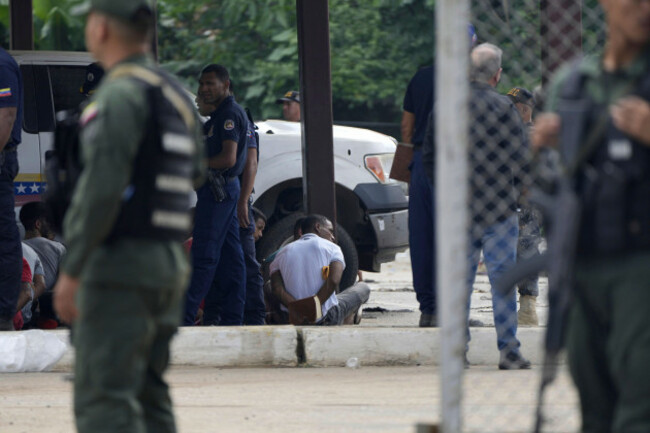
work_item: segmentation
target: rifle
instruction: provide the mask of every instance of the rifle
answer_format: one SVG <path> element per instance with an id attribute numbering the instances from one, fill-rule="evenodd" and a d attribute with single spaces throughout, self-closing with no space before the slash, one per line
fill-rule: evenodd
<path id="1" fill-rule="evenodd" d="M 601 110 L 589 133 L 585 135 L 594 104 L 590 99 L 582 96 L 584 79 L 578 68 L 576 62 L 562 90 L 558 113 L 562 120 L 559 140 L 562 160 L 569 163 L 560 175 L 553 175 L 551 170 L 540 177 L 543 188 L 535 188 L 531 190 L 529 201 L 538 207 L 543 216 L 548 248 L 544 254 L 522 262 L 503 274 L 495 286 L 495 290 L 504 294 L 510 294 L 518 282 L 543 270 L 548 270 L 549 296 L 549 312 L 545 343 L 545 353 L 536 417 L 535 432 L 540 433 L 543 420 L 542 410 L 544 390 L 557 377 L 557 359 L 564 346 L 565 328 L 573 294 L 575 257 L 582 211 L 582 203 L 575 186 L 576 175 L 584 166 L 604 137 L 609 120 L 607 108 Z M 538 156 L 543 162 L 547 162 L 552 154 L 550 150 L 542 150 Z"/>

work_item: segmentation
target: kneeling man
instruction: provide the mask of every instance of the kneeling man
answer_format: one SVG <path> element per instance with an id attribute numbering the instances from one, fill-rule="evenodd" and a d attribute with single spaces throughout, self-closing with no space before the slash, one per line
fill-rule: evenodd
<path id="1" fill-rule="evenodd" d="M 359 283 L 338 294 L 340 280 L 345 266 L 343 254 L 339 246 L 335 244 L 334 228 L 332 222 L 320 215 L 310 215 L 303 219 L 301 226 L 303 235 L 297 240 L 287 245 L 280 250 L 270 266 L 272 290 L 274 295 L 280 300 L 283 310 L 289 311 L 291 323 L 295 324 L 340 325 L 352 319 L 369 297 L 370 290 L 367 284 Z"/>

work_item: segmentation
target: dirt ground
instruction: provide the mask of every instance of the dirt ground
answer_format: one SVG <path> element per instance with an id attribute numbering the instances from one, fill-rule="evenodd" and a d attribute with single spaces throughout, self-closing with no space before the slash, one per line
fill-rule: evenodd
<path id="1" fill-rule="evenodd" d="M 182 367 L 173 369 L 168 373 L 180 433 L 245 432 L 256 433 L 327 432 L 415 432 L 417 423 L 433 424 L 440 421 L 439 371 L 436 367 L 314 368 L 223 369 Z M 492 367 L 472 367 L 465 376 L 463 416 L 465 432 L 523 432 L 532 430 L 539 370 L 502 372 Z M 71 403 L 71 384 L 62 373 L 27 373 L 0 375 L 0 433 L 74 433 Z M 562 373 L 548 395 L 547 413 L 549 421 L 545 432 L 575 432 L 579 425 L 575 394 L 566 374 Z"/>

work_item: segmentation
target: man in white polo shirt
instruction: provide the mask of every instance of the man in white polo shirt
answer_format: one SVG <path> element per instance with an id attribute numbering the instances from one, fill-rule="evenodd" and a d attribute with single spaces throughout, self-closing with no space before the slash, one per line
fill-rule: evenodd
<path id="1" fill-rule="evenodd" d="M 300 239 L 287 245 L 279 251 L 270 268 L 273 294 L 279 299 L 285 312 L 291 303 L 301 300 L 312 298 L 315 306 L 320 306 L 320 314 L 316 313 L 315 324 L 329 326 L 343 324 L 346 318 L 352 317 L 369 298 L 370 289 L 368 285 L 361 282 L 337 294 L 342 273 L 345 267 L 345 261 L 340 247 L 335 244 L 334 227 L 326 217 L 318 215 L 310 215 L 303 219 L 301 227 L 303 235 Z"/>

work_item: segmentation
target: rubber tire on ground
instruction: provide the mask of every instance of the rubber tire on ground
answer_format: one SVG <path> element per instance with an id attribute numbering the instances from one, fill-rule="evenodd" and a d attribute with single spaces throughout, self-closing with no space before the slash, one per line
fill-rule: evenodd
<path id="1" fill-rule="evenodd" d="M 290 242 L 293 238 L 293 229 L 296 221 L 305 215 L 296 212 L 284 218 L 275 224 L 265 232 L 256 247 L 258 261 L 262 263 L 264 259 L 276 251 L 282 246 Z M 343 273 L 340 285 L 341 291 L 351 286 L 356 282 L 359 266 L 357 251 L 353 240 L 343 227 L 339 226 L 337 229 L 337 242 L 343 253 L 346 264 L 346 267 Z"/>

